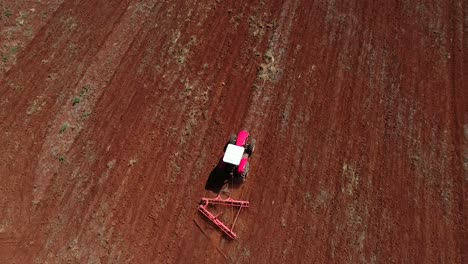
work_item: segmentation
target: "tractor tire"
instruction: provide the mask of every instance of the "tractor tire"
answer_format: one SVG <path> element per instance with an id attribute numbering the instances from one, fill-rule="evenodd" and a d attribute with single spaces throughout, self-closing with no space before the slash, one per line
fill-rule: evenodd
<path id="1" fill-rule="evenodd" d="M 244 183 L 246 179 L 241 176 L 243 175 L 237 175 L 237 176 L 233 178 L 233 183 L 237 185 L 243 184 Z"/>
<path id="2" fill-rule="evenodd" d="M 230 137 L 229 141 L 226 143 L 223 149 L 223 152 L 225 152 L 227 148 L 228 144 L 232 144 L 235 145 L 237 140 L 237 136 L 235 134 L 231 134 Z"/>
<path id="3" fill-rule="evenodd" d="M 232 134 L 230 135 L 229 144 L 236 144 L 237 139 L 237 135 L 236 134 Z"/>
<path id="4" fill-rule="evenodd" d="M 253 153 L 255 148 L 256 142 L 256 140 L 252 138 L 253 139 L 248 140 L 250 141 L 247 147 L 247 153 L 249 154 L 249 158 Z"/>
<path id="5" fill-rule="evenodd" d="M 249 164 L 247 161 L 246 166 L 243 173 L 240 175 L 242 183 L 245 182 L 249 172 Z"/>

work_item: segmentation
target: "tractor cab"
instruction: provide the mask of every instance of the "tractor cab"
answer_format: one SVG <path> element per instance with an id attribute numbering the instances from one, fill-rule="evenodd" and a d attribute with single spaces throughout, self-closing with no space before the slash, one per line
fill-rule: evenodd
<path id="1" fill-rule="evenodd" d="M 245 149 L 246 148 L 236 145 L 232 144 L 228 144 L 225 152 L 223 158 L 223 162 L 234 165 L 238 166 L 240 163 L 242 159 Z"/>

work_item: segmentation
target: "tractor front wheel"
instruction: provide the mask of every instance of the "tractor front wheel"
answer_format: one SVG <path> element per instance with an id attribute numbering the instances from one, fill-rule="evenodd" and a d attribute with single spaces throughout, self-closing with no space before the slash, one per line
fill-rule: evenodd
<path id="1" fill-rule="evenodd" d="M 237 139 L 237 135 L 236 134 L 232 134 L 230 135 L 229 144 L 236 144 Z"/>
<path id="2" fill-rule="evenodd" d="M 246 149 L 247 149 L 247 153 L 249 154 L 249 158 L 253 153 L 255 148 L 256 142 L 256 140 L 255 139 L 251 139 Z"/>

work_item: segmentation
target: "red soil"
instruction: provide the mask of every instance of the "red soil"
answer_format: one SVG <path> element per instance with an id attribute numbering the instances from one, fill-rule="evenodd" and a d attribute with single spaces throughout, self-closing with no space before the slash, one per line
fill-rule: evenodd
<path id="1" fill-rule="evenodd" d="M 467 6 L 460 0 L 437 4 L 352 1 L 204 1 L 76 1 L 62 0 L 37 2 L 5 0 L 1 5 L 1 48 L 0 105 L 0 263 L 286 263 L 466 263 L 466 183 L 468 179 L 468 92 L 465 81 Z M 215 197 L 204 185 L 218 160 L 229 134 L 245 128 L 258 140 L 247 182 L 237 189 L 226 186 L 233 198 L 249 200 L 252 206 L 241 212 L 235 230 L 240 239 L 231 242 L 196 212 L 201 196 Z M 224 209 L 223 220 L 229 222 L 234 212 Z"/>

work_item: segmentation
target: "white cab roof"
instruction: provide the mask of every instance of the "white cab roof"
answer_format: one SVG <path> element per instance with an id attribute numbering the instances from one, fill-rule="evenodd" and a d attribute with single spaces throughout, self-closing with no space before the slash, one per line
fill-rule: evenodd
<path id="1" fill-rule="evenodd" d="M 245 150 L 244 147 L 236 146 L 238 145 L 228 144 L 223 159 L 224 162 L 235 165 L 239 165 Z"/>

